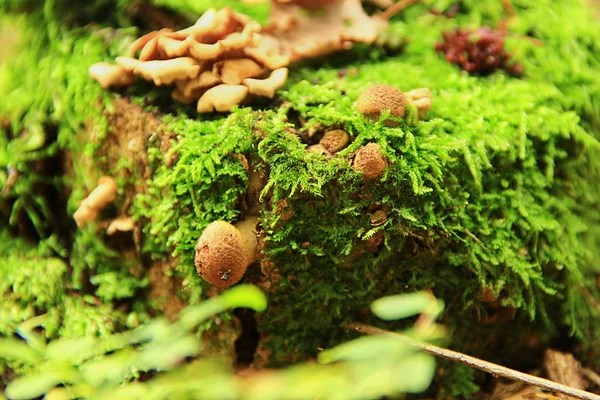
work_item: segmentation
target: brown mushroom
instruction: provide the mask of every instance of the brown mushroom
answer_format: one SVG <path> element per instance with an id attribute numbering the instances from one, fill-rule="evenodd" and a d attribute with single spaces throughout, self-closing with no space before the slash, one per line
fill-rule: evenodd
<path id="1" fill-rule="evenodd" d="M 231 286 L 240 281 L 249 265 L 256 260 L 256 249 L 258 242 L 256 228 L 258 217 L 248 217 L 247 219 L 234 225 L 224 221 L 215 221 L 208 225 L 204 230 L 195 247 L 195 263 L 198 274 L 207 282 L 214 286 L 223 287 Z"/>
<path id="2" fill-rule="evenodd" d="M 273 98 L 275 91 L 282 87 L 286 82 L 288 74 L 288 68 L 280 68 L 273 71 L 267 79 L 254 79 L 250 78 L 244 79 L 242 83 L 249 88 L 249 93 L 260 96 L 264 96 L 269 98 Z"/>
<path id="3" fill-rule="evenodd" d="M 98 81 L 103 88 L 107 88 L 111 86 L 123 86 L 131 84 L 134 78 L 133 74 L 122 67 L 118 65 L 114 65 L 106 62 L 100 62 L 94 64 L 89 67 L 89 74 L 94 80 Z"/>
<path id="4" fill-rule="evenodd" d="M 329 157 L 332 155 L 322 144 L 316 144 L 307 147 L 307 152 L 313 152 L 324 156 Z"/>
<path id="5" fill-rule="evenodd" d="M 356 104 L 358 111 L 373 120 L 378 120 L 383 112 L 389 111 L 391 117 L 401 118 L 405 117 L 407 104 L 410 104 L 418 108 L 420 118 L 431 108 L 431 91 L 426 88 L 416 89 L 406 93 L 393 86 L 387 85 L 374 85 L 361 94 L 357 100 Z M 398 121 L 389 120 L 383 121 L 390 126 L 398 126 Z"/>
<path id="6" fill-rule="evenodd" d="M 365 180 L 369 181 L 376 180 L 382 177 L 388 166 L 388 161 L 386 156 L 382 154 L 380 145 L 376 143 L 370 143 L 358 149 L 355 155 L 353 166 L 354 169 L 362 174 Z"/>
<path id="7" fill-rule="evenodd" d="M 199 113 L 216 111 L 221 112 L 229 112 L 236 105 L 240 104 L 244 99 L 248 93 L 248 89 L 246 86 L 238 85 L 230 85 L 222 84 L 206 91 L 198 101 L 197 110 Z"/>
<path id="8" fill-rule="evenodd" d="M 407 101 L 405 94 L 398 88 L 388 85 L 375 85 L 368 89 L 359 96 L 356 102 L 356 106 L 359 112 L 364 115 L 373 120 L 378 120 L 383 112 L 388 111 L 392 117 L 401 118 L 405 116 L 405 108 Z M 386 120 L 385 122 L 393 126 L 397 125 L 397 121 L 392 121 Z"/>
<path id="9" fill-rule="evenodd" d="M 350 139 L 348 133 L 343 130 L 337 130 L 327 131 L 322 138 L 319 143 L 328 151 L 333 154 L 341 150 L 347 146 Z"/>

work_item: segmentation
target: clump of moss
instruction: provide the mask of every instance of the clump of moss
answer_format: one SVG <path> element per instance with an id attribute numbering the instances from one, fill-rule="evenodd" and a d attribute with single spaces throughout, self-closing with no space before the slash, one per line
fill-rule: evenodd
<path id="1" fill-rule="evenodd" d="M 103 335 L 141 319 L 156 307 L 144 290 L 156 263 L 178 265 L 171 283 L 181 281 L 177 302 L 196 303 L 215 294 L 197 275 L 193 264 L 194 246 L 204 227 L 214 220 L 237 221 L 247 213 L 248 172 L 243 160 L 256 160 L 269 175 L 262 196 L 266 206 L 261 216 L 261 266 L 250 266 L 244 279 L 268 289 L 271 308 L 258 320 L 263 352 L 271 362 L 314 356 L 320 348 L 339 343 L 346 334 L 345 323 L 365 319 L 369 302 L 388 293 L 430 289 L 448 304 L 443 321 L 454 330 L 454 346 L 485 357 L 508 358 L 535 342 L 543 344 L 565 331 L 581 341 L 580 357 L 598 361 L 598 315 L 587 301 L 600 271 L 593 262 L 600 254 L 600 192 L 600 126 L 599 27 L 580 1 L 513 0 L 518 17 L 510 20 L 506 46 L 525 71 L 521 80 L 499 71 L 487 77 L 471 76 L 445 61 L 434 49 L 443 31 L 498 24 L 506 17 L 500 4 L 464 1 L 453 19 L 417 4 L 392 21 L 386 35 L 404 39 L 403 53 L 393 56 L 379 49 L 358 49 L 343 57 L 297 66 L 278 98 L 257 108 L 237 108 L 228 116 L 197 116 L 192 109 L 172 105 L 163 91 L 136 85 L 123 93 L 106 93 L 87 76 L 87 66 L 123 52 L 133 30 L 85 28 L 66 29 L 55 15 L 48 29 L 33 28 L 43 17 L 37 14 L 23 24 L 24 37 L 31 37 L 32 47 L 0 71 L 0 119 L 10 121 L 0 127 L 0 141 L 13 151 L 0 153 L 0 167 L 16 168 L 21 175 L 8 200 L 2 200 L 2 219 L 14 228 L 23 212 L 36 229 L 37 240 L 53 237 L 53 250 L 43 256 L 73 267 L 73 279 L 58 271 L 49 283 L 57 286 L 57 298 L 48 299 L 43 307 L 70 310 L 73 318 L 55 320 L 54 331 L 61 335 Z M 106 213 L 129 212 L 142 231 L 139 251 L 116 247 L 96 225 L 75 231 L 74 226 L 53 227 L 48 221 L 70 215 L 101 173 L 118 174 L 124 200 Z M 433 90 L 432 108 L 420 122 L 392 127 L 365 118 L 355 109 L 355 99 L 372 83 L 393 85 L 402 90 L 425 86 Z M 113 154 L 118 120 L 149 121 L 142 110 L 151 104 L 156 135 L 143 131 L 145 157 L 135 158 L 137 165 Z M 330 158 L 308 151 L 305 131 L 344 129 L 351 143 Z M 389 165 L 380 179 L 367 182 L 351 165 L 357 151 L 368 143 L 376 143 Z M 41 183 L 69 196 L 62 206 L 52 208 L 30 188 Z M 42 180 L 36 170 L 39 163 L 58 155 L 65 158 L 68 168 Z M 471 376 L 447 389 L 455 395 L 472 393 Z M 386 220 L 373 225 L 371 214 L 385 206 Z M 434 1 L 432 6 L 442 12 L 449 6 L 448 1 Z M 115 302 L 127 302 L 124 313 L 113 313 Z M 581 22 L 567 26 L 558 23 L 557 16 Z M 182 10 L 181 2 L 164 1 L 159 4 Z M 283 199 L 290 213 L 276 210 Z M 123 103 L 136 105 L 123 114 Z M 11 276 L 9 285 L 17 284 L 17 276 Z M 157 124 L 157 111 L 166 113 Z M 491 292 L 492 303 L 481 294 Z M 202 330 L 217 325 L 207 321 Z"/>

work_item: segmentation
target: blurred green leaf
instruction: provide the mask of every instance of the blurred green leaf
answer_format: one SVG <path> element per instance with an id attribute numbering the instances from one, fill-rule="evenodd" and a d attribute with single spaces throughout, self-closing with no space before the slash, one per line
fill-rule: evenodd
<path id="1" fill-rule="evenodd" d="M 416 292 L 412 293 L 384 297 L 375 301 L 371 304 L 371 309 L 374 314 L 380 318 L 386 320 L 395 320 L 409 317 L 428 311 L 428 315 L 436 316 L 440 311 L 440 303 L 443 310 L 443 304 L 430 294 L 426 292 Z"/>
<path id="2" fill-rule="evenodd" d="M 397 384 L 397 389 L 399 392 L 414 393 L 420 393 L 424 391 L 430 386 L 435 374 L 435 358 L 429 354 L 421 353 L 416 353 L 410 357 L 401 360 L 396 368 Z"/>
<path id="3" fill-rule="evenodd" d="M 263 292 L 258 287 L 251 285 L 239 285 L 227 291 L 221 296 L 228 308 L 244 307 L 252 309 L 258 312 L 262 312 L 266 310 L 267 306 L 267 299 Z"/>
<path id="4" fill-rule="evenodd" d="M 29 364 L 34 365 L 42 361 L 42 356 L 21 341 L 16 339 L 6 338 L 8 339 L 0 339 L 0 359 L 8 359 L 18 361 Z"/>
<path id="5" fill-rule="evenodd" d="M 189 356 L 197 355 L 201 349 L 199 340 L 192 335 L 184 335 L 186 336 L 174 337 L 171 341 L 165 342 L 146 348 L 140 352 L 136 358 L 135 364 L 141 369 L 153 369 L 164 370 L 172 368 L 185 358 Z"/>
<path id="6" fill-rule="evenodd" d="M 62 379 L 54 372 L 48 372 L 33 374 L 19 378 L 18 378 L 7 385 L 5 393 L 11 400 L 32 399 L 41 396 L 48 392 L 49 390 L 62 383 Z"/>
<path id="7" fill-rule="evenodd" d="M 131 367 L 131 361 L 136 353 L 133 349 L 128 348 L 104 357 L 98 360 L 91 361 L 83 365 L 80 370 L 86 382 L 93 386 L 98 387 L 106 383 L 118 384 L 122 383 L 126 376 L 127 372 Z"/>
<path id="8" fill-rule="evenodd" d="M 256 286 L 250 285 L 240 285 L 232 288 L 217 297 L 208 300 L 196 306 L 191 307 L 183 311 L 180 319 L 180 323 L 184 330 L 190 331 L 199 324 L 211 316 L 222 312 L 228 309 L 239 307 L 250 308 L 258 312 L 263 312 L 267 306 L 267 300 L 265 295 Z"/>
<path id="9" fill-rule="evenodd" d="M 396 337 L 387 335 L 380 336 L 365 336 L 340 345 L 328 350 L 321 352 L 318 357 L 318 361 L 323 364 L 340 361 L 390 360 L 398 360 L 403 358 L 415 350 L 409 342 L 401 340 Z"/>

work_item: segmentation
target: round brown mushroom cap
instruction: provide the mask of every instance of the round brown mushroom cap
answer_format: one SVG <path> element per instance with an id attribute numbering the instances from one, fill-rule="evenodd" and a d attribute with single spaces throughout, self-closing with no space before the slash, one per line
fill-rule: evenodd
<path id="1" fill-rule="evenodd" d="M 244 240 L 239 230 L 230 223 L 223 221 L 215 221 L 208 225 L 204 230 L 195 247 L 195 265 L 198 273 L 202 278 L 213 286 L 222 287 L 226 287 L 231 286 L 240 281 L 244 275 L 249 262 Z"/>
<path id="2" fill-rule="evenodd" d="M 338 130 L 327 131 L 322 138 L 319 143 L 326 149 L 331 153 L 335 153 L 341 150 L 347 146 L 350 139 L 348 133 L 343 130 Z"/>
<path id="3" fill-rule="evenodd" d="M 398 88 L 388 85 L 375 85 L 368 89 L 359 96 L 356 102 L 356 106 L 359 112 L 373 120 L 377 120 L 380 116 L 382 112 L 389 110 L 391 116 L 403 118 L 405 114 L 405 107 L 408 101 L 404 93 Z"/>
<path id="4" fill-rule="evenodd" d="M 381 178 L 388 166 L 388 161 L 386 156 L 382 154 L 380 145 L 376 143 L 369 143 L 362 147 L 356 152 L 353 165 L 354 169 L 362 174 L 365 180 L 375 180 Z"/>

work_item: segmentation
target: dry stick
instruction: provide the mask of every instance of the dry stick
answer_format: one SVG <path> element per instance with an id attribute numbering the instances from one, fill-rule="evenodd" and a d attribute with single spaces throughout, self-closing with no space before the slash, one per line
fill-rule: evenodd
<path id="1" fill-rule="evenodd" d="M 539 387 L 555 393 L 559 393 L 583 400 L 600 400 L 600 396 L 589 392 L 574 388 L 548 380 L 514 370 L 489 362 L 457 352 L 426 343 L 414 341 L 407 337 L 397 333 L 383 330 L 376 327 L 358 323 L 352 323 L 347 326 L 361 333 L 372 335 L 392 335 L 412 342 L 415 347 L 422 351 L 433 355 L 439 357 L 464 364 L 491 374 L 495 377 L 502 377 Z"/>
<path id="2" fill-rule="evenodd" d="M 404 9 L 414 4 L 421 2 L 423 0 L 401 0 L 389 7 L 383 11 L 380 15 L 383 19 L 388 20 Z"/>
<path id="3" fill-rule="evenodd" d="M 580 372 L 587 380 L 591 382 L 600 387 L 600 376 L 594 371 L 590 369 L 586 368 L 581 368 Z"/>

